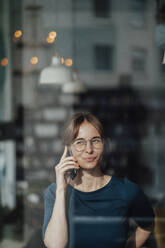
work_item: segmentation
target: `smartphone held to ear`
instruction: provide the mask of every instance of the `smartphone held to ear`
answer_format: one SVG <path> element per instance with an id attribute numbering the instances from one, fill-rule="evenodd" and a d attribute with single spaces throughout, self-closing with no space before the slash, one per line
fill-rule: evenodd
<path id="1" fill-rule="evenodd" d="M 77 173 L 77 170 L 75 169 L 70 169 L 69 172 L 70 176 L 72 180 L 76 177 Z M 73 156 L 72 153 L 71 149 L 72 148 L 68 147 L 68 156 Z"/>

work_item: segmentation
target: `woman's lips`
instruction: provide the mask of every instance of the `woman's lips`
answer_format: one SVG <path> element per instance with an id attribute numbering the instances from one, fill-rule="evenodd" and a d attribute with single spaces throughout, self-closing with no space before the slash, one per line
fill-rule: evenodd
<path id="1" fill-rule="evenodd" d="M 84 158 L 85 161 L 90 162 L 94 161 L 95 159 L 95 157 L 90 157 L 88 158 Z"/>

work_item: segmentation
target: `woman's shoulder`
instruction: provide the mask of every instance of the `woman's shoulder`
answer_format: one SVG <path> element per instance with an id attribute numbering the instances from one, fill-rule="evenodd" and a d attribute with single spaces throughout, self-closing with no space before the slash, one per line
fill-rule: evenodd
<path id="1" fill-rule="evenodd" d="M 125 185 L 126 186 L 139 187 L 138 184 L 132 181 L 126 177 L 120 177 L 115 175 L 113 176 L 115 179 L 115 181 L 124 186 Z"/>
<path id="2" fill-rule="evenodd" d="M 120 189 L 128 195 L 133 197 L 134 196 L 141 190 L 139 185 L 136 183 L 132 181 L 126 177 L 124 177 L 114 176 L 115 180 L 114 180 L 118 186 L 119 188 Z"/>

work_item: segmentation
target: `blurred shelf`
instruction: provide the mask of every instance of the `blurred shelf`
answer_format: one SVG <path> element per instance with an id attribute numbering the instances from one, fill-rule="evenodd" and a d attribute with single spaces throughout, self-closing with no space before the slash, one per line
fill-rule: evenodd
<path id="1" fill-rule="evenodd" d="M 37 75 L 37 77 L 40 73 L 40 70 L 35 69 L 33 70 L 26 71 L 18 70 L 14 70 L 13 73 L 14 76 L 23 77 L 31 75 Z"/>
<path id="2" fill-rule="evenodd" d="M 37 48 L 35 49 L 40 48 L 51 48 L 51 47 L 53 43 L 50 44 L 41 42 L 36 43 L 32 42 L 28 42 L 20 40 L 16 41 L 15 39 L 14 43 L 16 47 L 21 48 L 33 48 L 31 49 Z"/>

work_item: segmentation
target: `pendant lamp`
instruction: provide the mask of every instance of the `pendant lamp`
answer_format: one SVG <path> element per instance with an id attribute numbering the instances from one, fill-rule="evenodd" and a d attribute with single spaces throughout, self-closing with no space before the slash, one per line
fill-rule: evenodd
<path id="1" fill-rule="evenodd" d="M 56 84 L 60 85 L 66 83 L 64 82 L 72 81 L 73 79 L 72 73 L 71 69 L 62 64 L 61 63 L 59 57 L 55 56 L 53 56 L 51 65 L 45 68 L 41 71 L 40 78 L 40 84 Z"/>
<path id="2" fill-rule="evenodd" d="M 78 78 L 76 71 L 74 71 L 73 74 L 73 80 L 71 81 L 69 81 L 64 84 L 63 85 L 62 89 L 63 93 L 78 94 L 83 93 L 87 90 L 86 89 L 84 82 L 80 81 Z"/>

